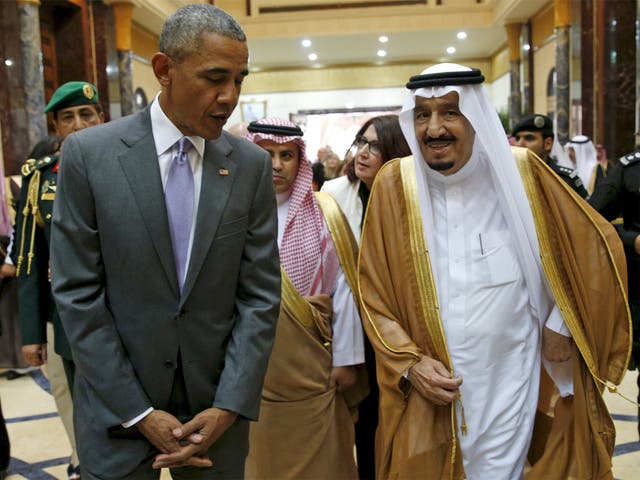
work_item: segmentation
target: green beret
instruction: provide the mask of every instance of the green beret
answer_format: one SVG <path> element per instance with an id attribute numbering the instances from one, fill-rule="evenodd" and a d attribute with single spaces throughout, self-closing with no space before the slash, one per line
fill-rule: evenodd
<path id="1" fill-rule="evenodd" d="M 45 108 L 44 113 L 55 112 L 61 109 L 75 106 L 93 104 L 99 104 L 99 99 L 97 90 L 94 85 L 88 82 L 80 81 L 72 81 L 64 84 L 56 90 Z"/>
<path id="2" fill-rule="evenodd" d="M 536 114 L 524 116 L 515 126 L 512 131 L 512 135 L 516 135 L 519 131 L 525 131 L 540 132 L 544 135 L 553 135 L 553 124 L 550 118 L 544 115 Z"/>

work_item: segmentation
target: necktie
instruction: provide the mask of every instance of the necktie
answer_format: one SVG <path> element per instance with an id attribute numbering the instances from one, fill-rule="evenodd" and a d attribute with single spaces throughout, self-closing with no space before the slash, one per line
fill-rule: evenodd
<path id="1" fill-rule="evenodd" d="M 172 160 L 165 188 L 165 201 L 167 210 L 173 248 L 174 257 L 180 291 L 182 293 L 185 277 L 186 263 L 193 218 L 194 198 L 194 180 L 187 152 L 192 145 L 187 137 L 182 137 L 178 142 L 178 151 Z"/>

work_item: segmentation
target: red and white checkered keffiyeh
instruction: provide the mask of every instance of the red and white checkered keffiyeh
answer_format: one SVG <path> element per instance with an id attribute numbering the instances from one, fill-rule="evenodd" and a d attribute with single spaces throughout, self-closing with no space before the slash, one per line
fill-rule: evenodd
<path id="1" fill-rule="evenodd" d="M 298 291 L 302 295 L 332 294 L 339 269 L 339 262 L 333 242 L 327 228 L 321 211 L 315 200 L 312 187 L 312 170 L 306 156 L 305 141 L 299 136 L 286 136 L 267 133 L 248 133 L 246 138 L 255 143 L 267 139 L 280 144 L 294 142 L 299 146 L 299 162 L 297 175 L 292 187 L 287 217 L 280 249 L 280 258 L 282 266 Z M 257 121 L 257 125 L 270 125 L 296 127 L 292 122 L 277 118 L 268 118 Z"/>

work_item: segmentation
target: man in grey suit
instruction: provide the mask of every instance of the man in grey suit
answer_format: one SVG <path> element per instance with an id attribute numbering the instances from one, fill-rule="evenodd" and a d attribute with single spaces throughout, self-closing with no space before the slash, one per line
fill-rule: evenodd
<path id="1" fill-rule="evenodd" d="M 277 220 L 269 154 L 254 145 L 221 130 L 237 103 L 242 82 L 248 73 L 248 52 L 244 33 L 234 18 L 211 4 L 185 6 L 167 19 L 160 37 L 160 50 L 151 61 L 162 91 L 149 108 L 137 114 L 69 136 L 65 142 L 59 174 L 59 187 L 53 214 L 51 264 L 53 293 L 76 361 L 75 418 L 83 480 L 98 478 L 138 479 L 157 478 L 161 467 L 169 467 L 174 478 L 242 478 L 248 446 L 248 421 L 257 419 L 262 385 L 273 341 L 280 300 L 280 277 L 276 242 Z"/>

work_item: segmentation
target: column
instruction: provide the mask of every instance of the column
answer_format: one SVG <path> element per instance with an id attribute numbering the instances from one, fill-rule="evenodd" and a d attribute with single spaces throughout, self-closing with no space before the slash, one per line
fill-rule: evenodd
<path id="1" fill-rule="evenodd" d="M 47 135 L 46 117 L 44 113 L 44 80 L 42 70 L 42 59 L 39 10 L 40 0 L 17 0 L 18 13 L 20 24 L 20 41 L 23 72 L 26 120 L 29 145 L 29 149 Z"/>
<path id="2" fill-rule="evenodd" d="M 556 57 L 556 87 L 555 89 L 556 101 L 555 111 L 556 115 L 556 135 L 559 141 L 563 144 L 569 140 L 570 112 L 570 37 L 571 11 L 570 0 L 554 0 L 555 31 L 556 39 L 555 45 Z"/>
<path id="3" fill-rule="evenodd" d="M 511 129 L 520 120 L 522 100 L 521 93 L 520 68 L 521 57 L 520 54 L 520 39 L 522 27 L 521 23 L 506 24 L 508 43 L 510 74 L 510 83 L 509 116 Z"/>
<path id="4" fill-rule="evenodd" d="M 132 63 L 131 32 L 132 15 L 134 4 L 128 1 L 118 1 L 110 3 L 113 9 L 115 21 L 116 45 L 118 56 L 121 113 L 124 117 L 134 112 L 133 76 Z"/>

